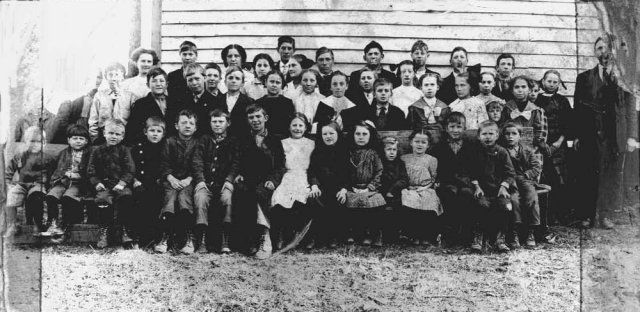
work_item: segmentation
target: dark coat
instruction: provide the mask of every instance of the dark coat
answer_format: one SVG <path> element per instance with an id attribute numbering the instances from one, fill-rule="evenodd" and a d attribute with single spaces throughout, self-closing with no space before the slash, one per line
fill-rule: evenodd
<path id="1" fill-rule="evenodd" d="M 128 186 L 132 186 L 135 170 L 135 166 L 129 148 L 121 144 L 113 146 L 107 146 L 106 143 L 99 146 L 95 147 L 91 154 L 87 169 L 87 176 L 93 188 L 99 183 L 103 183 L 107 189 L 111 189 L 120 181 L 126 182 Z"/>
<path id="2" fill-rule="evenodd" d="M 321 189 L 323 193 L 329 193 L 335 198 L 336 192 L 347 186 L 347 151 L 344 145 L 339 142 L 335 145 L 330 147 L 326 146 L 322 143 L 317 143 L 315 148 L 311 156 L 310 168 L 311 184 L 316 185 Z"/>
<path id="3" fill-rule="evenodd" d="M 401 195 L 401 190 L 409 186 L 409 180 L 404 161 L 403 161 L 398 157 L 393 161 L 383 160 L 383 171 L 381 179 L 382 187 L 381 185 L 380 193 L 386 196 L 387 192 L 393 194 L 395 198 L 399 199 Z"/>
<path id="4" fill-rule="evenodd" d="M 378 118 L 377 113 L 377 105 L 375 99 L 373 105 L 369 108 L 368 113 L 366 118 L 372 121 L 376 126 L 377 131 L 399 130 L 403 130 L 408 129 L 405 116 L 401 109 L 393 105 L 388 105 L 388 110 L 385 115 L 384 124 L 382 124 Z"/>
<path id="5" fill-rule="evenodd" d="M 89 113 L 93 98 L 97 91 L 97 89 L 92 89 L 88 93 L 73 100 L 62 103 L 59 108 L 55 118 L 56 129 L 52 136 L 52 143 L 57 144 L 66 144 L 67 142 L 66 131 L 68 127 L 74 124 L 83 126 L 88 129 L 88 123 Z"/>
<path id="6" fill-rule="evenodd" d="M 210 93 L 205 90 L 196 103 L 194 101 L 193 94 L 191 93 L 183 95 L 180 99 L 176 100 L 180 103 L 180 107 L 178 111 L 185 108 L 192 110 L 196 114 L 198 119 L 197 124 L 197 135 L 209 134 L 211 133 L 209 113 L 215 109 L 220 109 L 227 112 L 225 100 L 221 102 L 219 97 L 215 97 Z M 174 130 L 172 134 L 176 134 Z"/>
<path id="7" fill-rule="evenodd" d="M 453 72 L 445 78 L 443 80 L 439 90 L 437 92 L 436 97 L 441 100 L 448 105 L 452 102 L 457 99 L 457 94 L 455 90 L 455 76 Z M 477 64 L 472 66 L 467 67 L 467 71 L 470 77 L 469 81 L 471 86 L 478 86 L 478 82 L 480 81 L 480 77 L 481 65 Z M 477 88 L 472 88 L 476 92 L 472 92 L 471 96 L 474 96 L 478 94 Z"/>
<path id="8" fill-rule="evenodd" d="M 213 194 L 219 194 L 225 182 L 233 182 L 239 170 L 240 152 L 240 147 L 236 138 L 228 137 L 217 143 L 212 136 L 203 136 L 200 140 L 193 157 L 192 168 L 194 180 L 193 183 L 196 185 L 201 182 L 205 182 Z"/>
<path id="9" fill-rule="evenodd" d="M 318 84 L 319 92 L 326 97 L 332 95 L 332 92 L 330 88 L 331 86 L 331 74 L 324 76 L 321 73 L 321 78 L 318 82 Z"/>
<path id="10" fill-rule="evenodd" d="M 160 170 L 161 180 L 165 181 L 168 175 L 171 175 L 177 179 L 181 180 L 193 175 L 192 174 L 192 163 L 193 155 L 199 142 L 198 138 L 193 137 L 187 141 L 182 140 L 178 136 L 174 136 L 167 139 L 161 151 Z"/>
<path id="11" fill-rule="evenodd" d="M 358 70 L 354 71 L 350 74 L 348 90 L 347 91 L 348 93 L 355 92 L 361 92 L 362 90 L 359 84 L 360 76 L 362 72 L 365 68 L 363 68 Z M 401 85 L 399 80 L 393 72 L 383 69 L 382 67 L 380 73 L 378 74 L 378 78 L 385 78 L 393 83 L 393 89 Z M 352 101 L 357 104 L 353 99 Z"/>
<path id="12" fill-rule="evenodd" d="M 498 79 L 496 79 L 496 84 L 492 90 L 491 93 L 492 94 L 507 101 L 512 100 L 513 98 L 513 94 L 509 88 L 503 88 L 500 83 Z"/>
<path id="13" fill-rule="evenodd" d="M 517 177 L 523 178 L 534 183 L 538 182 L 538 180 L 542 172 L 542 166 L 541 155 L 536 155 L 533 149 L 525 146 L 519 143 L 519 148 L 517 153 L 515 157 L 510 155 L 513 166 Z"/>
<path id="14" fill-rule="evenodd" d="M 246 95 L 241 92 L 233 109 L 230 113 L 231 125 L 228 131 L 229 135 L 240 138 L 245 136 L 250 133 L 250 128 L 247 119 L 246 109 L 253 103 L 253 99 Z M 226 104 L 226 97 L 224 97 L 222 102 L 226 111 L 229 112 Z"/>
<path id="15" fill-rule="evenodd" d="M 179 108 L 180 110 L 179 104 L 174 101 L 172 97 L 166 97 L 166 113 L 163 113 L 152 94 L 150 92 L 148 95 L 135 101 L 132 107 L 130 116 L 126 126 L 125 137 L 124 141 L 127 145 L 132 146 L 138 143 L 146 141 L 144 130 L 146 126 L 146 120 L 150 117 L 155 116 L 163 118 L 165 122 L 165 136 L 174 135 L 176 132 L 174 125 Z"/>
<path id="16" fill-rule="evenodd" d="M 510 186 L 507 188 L 515 187 L 515 170 L 511 161 L 509 154 L 506 149 L 498 145 L 495 145 L 491 147 L 480 146 L 480 151 L 475 157 L 475 168 L 474 180 L 478 181 L 480 186 L 484 192 L 485 196 L 492 197 L 497 195 L 501 183 L 505 182 Z"/>
<path id="17" fill-rule="evenodd" d="M 169 95 L 175 98 L 181 98 L 186 95 L 191 94 L 188 88 L 187 83 L 183 75 L 183 69 L 181 68 L 168 73 L 167 83 L 168 81 L 168 87 L 167 91 Z"/>
<path id="18" fill-rule="evenodd" d="M 266 125 L 269 132 L 270 133 L 282 139 L 289 136 L 289 124 L 295 114 L 295 109 L 292 100 L 282 95 L 278 95 L 278 97 L 270 97 L 266 95 L 256 101 L 255 103 L 262 106 L 268 114 L 269 118 Z"/>
<path id="19" fill-rule="evenodd" d="M 443 113 L 438 116 L 434 116 L 436 122 L 433 124 L 429 124 L 427 115 L 425 117 L 425 111 L 424 107 L 427 105 L 424 98 L 420 98 L 417 102 L 409 106 L 406 120 L 407 122 L 407 126 L 412 130 L 428 129 L 432 129 L 436 127 L 440 130 L 442 129 L 445 122 Z M 435 106 L 444 109 L 448 107 L 445 103 L 437 99 Z"/>
<path id="20" fill-rule="evenodd" d="M 551 144 L 558 140 L 559 136 L 565 136 L 565 140 L 570 139 L 574 136 L 570 133 L 573 116 L 573 112 L 569 102 L 565 96 L 556 93 L 550 96 L 546 96 L 543 94 L 539 95 L 535 103 L 538 107 L 542 108 L 547 119 L 548 129 L 548 135 L 547 142 Z"/>
<path id="21" fill-rule="evenodd" d="M 136 169 L 135 178 L 139 181 L 143 183 L 143 186 L 148 186 L 152 185 L 159 186 L 161 177 L 161 153 L 165 142 L 164 140 L 158 143 L 152 143 L 148 141 L 140 142 L 136 143 L 131 149 L 132 158 L 133 158 Z"/>
<path id="22" fill-rule="evenodd" d="M 460 150 L 455 154 L 450 147 L 445 135 L 443 139 L 429 150 L 429 154 L 437 158 L 438 162 L 438 174 L 437 178 L 440 183 L 444 185 L 454 185 L 458 187 L 472 187 L 471 183 L 474 172 L 474 164 L 478 156 L 479 150 L 478 142 L 472 140 L 464 139 Z"/>
<path id="23" fill-rule="evenodd" d="M 68 187 L 71 181 L 65 174 L 65 173 L 71 169 L 72 163 L 72 154 L 73 150 L 70 146 L 58 153 L 57 162 L 57 166 L 55 170 L 51 176 L 51 185 L 60 184 Z M 88 182 L 87 177 L 87 168 L 91 152 L 90 147 L 85 147 L 78 167 L 78 174 L 80 175 L 80 179 L 74 180 L 74 183 L 77 182 L 84 185 Z"/>
<path id="24" fill-rule="evenodd" d="M 316 112 L 312 121 L 312 123 L 325 124 L 333 120 L 336 115 L 336 110 L 321 101 L 318 106 L 316 110 Z"/>
<path id="25" fill-rule="evenodd" d="M 243 176 L 246 180 L 252 180 L 259 184 L 270 180 L 277 187 L 281 180 L 285 170 L 285 156 L 281 140 L 269 133 L 262 142 L 263 148 L 257 148 L 253 134 L 246 135 L 241 139 L 240 162 L 240 169 L 238 173 Z"/>
<path id="26" fill-rule="evenodd" d="M 354 92 L 349 92 L 347 89 L 347 93 L 345 95 L 348 99 L 358 107 L 365 110 L 372 106 L 368 101 L 361 88 L 358 85 L 358 91 Z M 373 99 L 374 101 L 375 99 L 375 95 Z"/>

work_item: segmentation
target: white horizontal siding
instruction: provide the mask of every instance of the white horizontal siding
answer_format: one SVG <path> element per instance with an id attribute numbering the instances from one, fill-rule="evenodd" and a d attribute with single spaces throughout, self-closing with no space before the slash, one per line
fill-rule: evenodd
<path id="1" fill-rule="evenodd" d="M 594 66 L 592 43 L 600 33 L 597 12 L 592 5 L 568 0 L 484 0 L 469 1 L 449 0 L 395 0 L 363 1 L 271 0 L 253 1 L 245 0 L 221 2 L 174 0 L 164 0 L 162 10 L 162 60 L 164 68 L 171 69 L 179 66 L 178 45 L 184 40 L 193 40 L 199 47 L 199 62 L 221 62 L 220 52 L 227 44 L 238 43 L 247 49 L 248 62 L 258 53 L 268 53 L 277 60 L 276 44 L 278 35 L 292 35 L 296 40 L 296 52 L 313 59 L 317 48 L 321 46 L 331 47 L 335 51 L 336 68 L 348 73 L 363 66 L 362 49 L 371 39 L 380 42 L 385 49 L 384 64 L 395 64 L 410 58 L 409 49 L 416 39 L 426 40 L 430 48 L 429 67 L 446 76 L 449 72 L 449 52 L 456 46 L 464 46 L 469 52 L 470 64 L 482 63 L 484 70 L 491 70 L 498 55 L 504 52 L 513 54 L 520 72 L 539 78 L 546 69 L 559 69 L 569 89 L 562 93 L 572 96 L 577 72 Z"/>

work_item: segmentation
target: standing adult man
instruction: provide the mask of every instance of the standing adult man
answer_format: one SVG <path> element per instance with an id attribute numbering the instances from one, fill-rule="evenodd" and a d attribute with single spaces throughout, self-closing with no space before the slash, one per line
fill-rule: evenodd
<path id="1" fill-rule="evenodd" d="M 621 173 L 624 165 L 625 153 L 633 151 L 637 147 L 638 125 L 635 110 L 635 103 L 633 95 L 621 87 L 614 72 L 613 36 L 607 36 L 597 38 L 594 45 L 594 53 L 598 60 L 597 66 L 578 75 L 574 95 L 575 124 L 574 128 L 576 137 L 574 145 L 577 150 L 577 189 L 581 195 L 575 197 L 579 201 L 576 206 L 581 209 L 578 213 L 584 227 L 593 226 L 598 215 L 601 227 L 609 229 L 614 227 L 611 217 L 611 212 L 622 204 L 621 198 L 622 182 Z"/>
<path id="2" fill-rule="evenodd" d="M 316 51 L 316 65 L 320 74 L 322 79 L 318 83 L 319 90 L 322 95 L 329 96 L 333 93 L 330 89 L 330 82 L 331 76 L 333 72 L 334 58 L 334 54 L 332 50 L 328 48 L 323 46 Z"/>
<path id="3" fill-rule="evenodd" d="M 513 78 L 513 74 L 515 67 L 515 60 L 514 56 L 508 53 L 503 53 L 498 56 L 495 67 L 497 72 L 496 79 L 496 83 L 491 93 L 507 101 L 511 100 L 514 97 L 509 89 L 509 83 Z"/>

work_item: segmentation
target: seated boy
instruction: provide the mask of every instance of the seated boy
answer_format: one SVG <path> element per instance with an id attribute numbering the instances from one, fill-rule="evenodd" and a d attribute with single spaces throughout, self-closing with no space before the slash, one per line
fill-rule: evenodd
<path id="1" fill-rule="evenodd" d="M 383 139 L 384 148 L 383 173 L 381 179 L 381 187 L 380 191 L 383 195 L 387 204 L 385 215 L 380 215 L 377 221 L 379 225 L 379 233 L 375 233 L 373 246 L 382 247 L 382 228 L 385 228 L 385 235 L 395 240 L 398 234 L 398 229 L 394 220 L 388 217 L 398 215 L 401 204 L 401 191 L 408 186 L 409 180 L 404 162 L 398 156 L 398 140 L 394 137 L 388 137 Z"/>
<path id="2" fill-rule="evenodd" d="M 504 119 L 503 115 L 504 105 L 499 101 L 489 101 L 486 105 L 487 115 L 488 113 L 489 120 L 494 121 L 498 126 L 501 129 L 504 124 Z"/>
<path id="3" fill-rule="evenodd" d="M 401 109 L 389 103 L 389 101 L 392 95 L 393 86 L 391 82 L 384 78 L 379 78 L 374 83 L 373 87 L 375 99 L 368 111 L 367 119 L 371 120 L 375 125 L 377 131 L 396 130 L 402 130 L 407 129 L 405 116 Z"/>
<path id="4" fill-rule="evenodd" d="M 496 246 L 498 251 L 505 252 L 510 250 L 505 242 L 505 235 L 510 213 L 512 209 L 509 190 L 514 184 L 515 171 L 508 152 L 502 147 L 496 144 L 499 134 L 499 129 L 496 123 L 492 121 L 486 121 L 479 124 L 478 135 L 481 145 L 480 151 L 475 158 L 475 172 L 472 183 L 475 187 L 474 195 L 478 205 L 474 230 L 474 239 L 471 247 L 473 251 L 482 252 L 483 229 L 488 233 L 492 233 L 497 230 L 496 239 Z"/>
<path id="5" fill-rule="evenodd" d="M 6 211 L 7 227 L 4 234 L 5 237 L 11 237 L 17 231 L 16 223 L 17 208 L 25 205 L 27 224 L 33 224 L 33 232 L 35 236 L 38 236 L 45 230 L 46 226 L 43 222 L 44 198 L 47 190 L 47 186 L 52 169 L 54 165 L 54 159 L 41 152 L 47 135 L 37 126 L 33 126 L 26 129 L 23 139 L 25 145 L 23 150 L 15 154 L 6 166 L 5 175 L 5 183 L 8 188 L 7 192 Z M 14 175 L 18 173 L 18 179 L 14 182 Z M 53 215 L 53 211 L 49 211 L 49 215 Z"/>
<path id="6" fill-rule="evenodd" d="M 131 108 L 134 102 L 134 95 L 129 91 L 123 90 L 120 85 L 124 78 L 125 73 L 125 69 L 123 65 L 119 63 L 112 63 L 105 68 L 104 72 L 104 76 L 108 83 L 109 88 L 98 91 L 94 97 L 90 110 L 88 123 L 91 140 L 95 145 L 103 144 L 104 140 L 103 132 L 105 125 L 105 121 L 110 118 L 120 119 L 125 125 L 129 117 Z"/>
<path id="7" fill-rule="evenodd" d="M 194 252 L 194 235 L 192 231 L 194 219 L 200 224 L 206 225 L 207 210 L 194 210 L 193 201 L 193 192 L 191 167 L 192 157 L 198 142 L 193 136 L 197 129 L 198 118 L 193 111 L 185 109 L 179 112 L 175 126 L 178 131 L 178 135 L 169 137 L 162 148 L 160 165 L 161 179 L 163 183 L 164 197 L 160 218 L 163 230 L 162 239 L 154 248 L 155 252 L 163 253 L 167 251 L 168 240 L 173 228 L 179 232 L 181 238 L 185 239 L 185 243 L 179 251 L 184 254 L 190 254 Z"/>
<path id="8" fill-rule="evenodd" d="M 503 137 L 505 143 L 504 147 L 507 149 L 515 170 L 515 180 L 518 191 L 512 194 L 511 201 L 513 206 L 514 220 L 510 225 L 512 230 L 510 234 L 510 244 L 513 249 L 520 247 L 518 233 L 523 221 L 527 221 L 527 233 L 526 246 L 530 248 L 535 247 L 536 244 L 534 235 L 536 227 L 540 225 L 540 210 L 535 185 L 542 171 L 541 155 L 535 154 L 531 148 L 523 146 L 520 142 L 522 131 L 522 127 L 514 123 L 507 123 L 502 130 Z"/>
<path id="9" fill-rule="evenodd" d="M 121 120 L 112 118 L 105 121 L 104 133 L 105 143 L 94 148 L 89 159 L 87 170 L 87 176 L 96 193 L 96 203 L 99 208 L 100 236 L 96 247 L 103 248 L 108 247 L 108 232 L 116 225 L 120 226 L 122 231 L 121 240 L 123 245 L 127 246 L 133 242 L 127 233 L 131 229 L 133 202 L 131 188 L 135 171 L 135 167 L 129 149 L 121 144 L 125 133 L 125 125 Z M 114 224 L 114 216 L 118 218 Z"/>
<path id="10" fill-rule="evenodd" d="M 86 171 L 90 155 L 88 144 L 90 140 L 88 131 L 84 126 L 72 125 L 67 130 L 67 139 L 69 147 L 61 151 L 58 156 L 57 163 L 57 168 L 51 177 L 51 188 L 46 197 L 46 201 L 49 213 L 48 216 L 50 226 L 47 232 L 51 235 L 63 235 L 67 226 L 73 224 L 82 222 L 83 217 L 81 200 L 81 196 L 87 192 L 87 178 Z M 61 203 L 63 220 L 58 219 L 60 216 L 57 208 Z"/>
<path id="11" fill-rule="evenodd" d="M 443 201 L 444 211 L 443 217 L 444 223 L 444 239 L 446 244 L 453 245 L 471 240 L 469 232 L 473 226 L 471 217 L 475 207 L 473 193 L 472 177 L 474 170 L 474 164 L 477 157 L 479 147 L 475 141 L 464 137 L 466 122 L 464 115 L 459 112 L 451 112 L 445 121 L 445 133 L 441 141 L 435 144 L 428 153 L 438 159 L 438 179 L 441 185 L 437 190 L 439 198 Z"/>
<path id="12" fill-rule="evenodd" d="M 162 117 L 153 116 L 146 119 L 143 134 L 145 138 L 144 142 L 139 142 L 131 148 L 131 152 L 135 165 L 136 171 L 133 184 L 133 192 L 136 205 L 136 228 L 133 234 L 134 246 L 135 248 L 138 242 L 145 246 L 159 237 L 159 230 L 158 217 L 160 214 L 160 209 L 163 195 L 160 180 L 160 159 L 162 148 L 164 144 L 163 138 L 165 134 L 166 124 Z"/>
<path id="13" fill-rule="evenodd" d="M 197 47 L 193 42 L 189 41 L 184 41 L 180 44 L 178 52 L 180 56 L 182 64 L 181 68 L 177 69 L 173 71 L 168 74 L 168 89 L 167 91 L 169 96 L 175 98 L 182 98 L 186 94 L 190 93 L 185 79 L 183 73 L 184 68 L 189 64 L 196 63 L 198 55 Z"/>
<path id="14" fill-rule="evenodd" d="M 216 228 L 216 232 L 221 234 L 220 253 L 230 253 L 229 242 L 232 218 L 231 212 L 232 206 L 231 198 L 234 189 L 233 182 L 239 166 L 238 162 L 240 157 L 236 139 L 228 136 L 227 131 L 230 124 L 229 114 L 221 110 L 210 111 L 210 125 L 213 135 L 202 137 L 193 157 L 192 168 L 195 186 L 194 203 L 197 211 L 211 211 Z M 201 229 L 198 233 L 197 241 L 205 242 L 207 230 Z M 206 252 L 206 245 L 201 243 L 197 252 Z M 205 218 L 201 224 L 205 226 L 209 223 Z"/>
<path id="15" fill-rule="evenodd" d="M 183 69 L 184 77 L 187 82 L 189 93 L 178 100 L 183 106 L 183 107 L 192 111 L 196 114 L 198 122 L 197 129 L 198 129 L 197 134 L 210 134 L 210 128 L 207 121 L 209 118 L 209 112 L 217 108 L 224 109 L 227 105 L 221 100 L 205 90 L 205 69 L 196 63 L 186 65 Z"/>

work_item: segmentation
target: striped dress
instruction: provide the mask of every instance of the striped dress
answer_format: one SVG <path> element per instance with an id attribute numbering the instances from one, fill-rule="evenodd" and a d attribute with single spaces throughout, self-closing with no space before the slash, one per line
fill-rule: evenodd
<path id="1" fill-rule="evenodd" d="M 402 190 L 402 205 L 409 208 L 428 211 L 434 211 L 437 215 L 441 215 L 443 211 L 442 205 L 436 193 L 434 186 L 437 175 L 437 158 L 427 154 L 421 155 L 411 154 L 407 154 L 400 157 L 405 163 L 409 180 L 409 188 Z"/>

